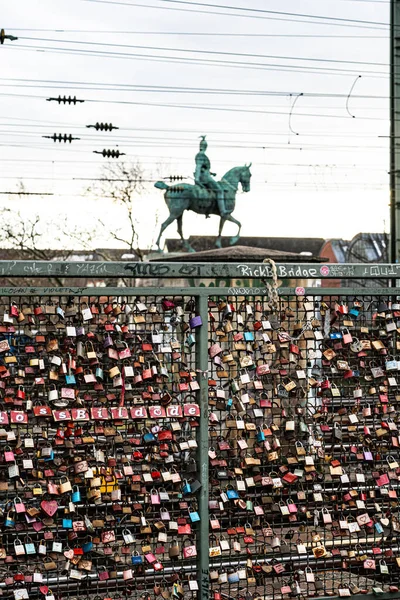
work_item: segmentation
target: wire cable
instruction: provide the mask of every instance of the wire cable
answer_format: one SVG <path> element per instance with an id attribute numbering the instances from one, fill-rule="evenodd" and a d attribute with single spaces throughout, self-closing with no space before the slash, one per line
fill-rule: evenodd
<path id="1" fill-rule="evenodd" d="M 297 13 L 278 11 L 247 7 L 223 5 L 212 3 L 208 3 L 191 0 L 156 0 L 165 3 L 189 5 L 190 6 L 202 6 L 214 8 L 252 12 L 259 14 L 274 14 L 286 16 L 291 16 L 316 19 L 333 21 L 341 21 L 356 23 L 380 25 L 388 25 L 388 23 L 368 21 L 357 19 L 340 18 L 336 17 L 315 15 L 311 14 Z"/>
<path id="2" fill-rule="evenodd" d="M 153 35 L 162 36 L 167 35 L 180 36 L 205 36 L 228 37 L 266 37 L 277 38 L 281 37 L 286 38 L 332 38 L 365 39 L 378 39 L 387 40 L 388 36 L 365 35 L 317 34 L 299 34 L 293 33 L 289 34 L 285 33 L 253 33 L 231 32 L 197 32 L 175 31 L 140 31 L 118 30 L 102 30 L 94 29 L 90 30 L 80 29 L 50 29 L 28 28 L 8 27 L 13 31 L 20 31 L 50 33 L 76 33 L 97 34 L 102 35 L 106 34 L 121 35 Z M 376 0 L 358 0 L 361 1 L 378 1 Z M 357 1 L 355 0 L 340 0 L 343 1 Z"/>
<path id="3" fill-rule="evenodd" d="M 87 98 L 83 102 L 91 103 L 114 104 L 140 106 L 152 106 L 183 109 L 212 111 L 235 112 L 239 112 L 257 114 L 287 115 L 287 112 L 279 111 L 258 110 L 241 108 L 230 108 L 222 106 L 189 105 L 187 104 L 167 103 L 145 102 L 122 100 L 111 100 Z M 347 115 L 335 115 L 312 113 L 297 113 L 298 116 L 322 118 L 348 119 Z M 14 97 L 29 98 L 41 100 L 46 99 L 45 96 L 37 96 L 29 94 L 14 94 L 1 92 L 0 96 L 9 97 Z M 373 117 L 368 117 L 364 116 L 359 119 L 375 121 L 387 121 L 387 118 Z"/>
<path id="4" fill-rule="evenodd" d="M 198 54 L 233 56 L 257 58 L 264 58 L 278 60 L 288 60 L 318 62 L 323 62 L 339 64 L 350 64 L 380 66 L 384 66 L 388 67 L 389 63 L 374 62 L 366 61 L 357 61 L 309 57 L 287 56 L 249 53 L 243 53 L 227 51 L 205 50 L 185 48 L 140 45 L 120 44 L 116 44 L 100 42 L 67 40 L 59 40 L 51 38 L 40 38 L 23 36 L 18 39 L 24 40 L 45 42 L 66 43 L 100 46 L 136 49 L 169 52 L 174 52 Z"/>
<path id="5" fill-rule="evenodd" d="M 214 11 L 200 11 L 196 9 L 181 9 L 174 7 L 153 6 L 136 3 L 121 2 L 114 0 L 83 0 L 81 1 L 96 3 L 151 8 L 179 10 L 186 12 L 198 12 L 216 14 L 227 16 L 233 16 L 262 19 L 287 20 L 293 21 L 293 18 L 288 19 L 287 17 L 299 17 L 309 19 L 320 20 L 322 24 L 353 26 L 361 26 L 376 29 L 389 28 L 389 23 L 332 17 L 300 13 L 295 13 L 279 11 L 222 5 L 198 2 L 190 2 L 186 0 L 157 0 L 161 2 L 167 2 L 175 4 L 204 7 L 213 9 L 218 8 L 222 10 L 233 10 L 244 11 L 237 14 L 226 12 L 223 13 Z M 278 18 L 271 15 L 280 15 Z M 257 14 L 244 14 L 249 12 Z M 269 16 L 262 16 L 265 14 Z"/>
<path id="6" fill-rule="evenodd" d="M 295 106 L 299 98 L 303 96 L 303 93 L 299 93 L 295 98 L 292 104 L 289 115 L 289 126 L 290 132 L 297 136 L 299 135 L 299 133 L 294 131 L 292 127 L 291 122 L 292 117 Z"/>
<path id="7" fill-rule="evenodd" d="M 219 11 L 203 10 L 198 9 L 190 10 L 184 8 L 161 6 L 157 6 L 135 2 L 133 3 L 127 3 L 114 0 L 82 0 L 85 1 L 107 4 L 138 7 L 150 9 L 179 11 L 182 12 L 187 13 L 210 14 L 222 16 L 229 16 L 242 18 L 263 19 L 291 22 L 305 23 L 315 25 L 326 25 L 367 29 L 371 29 L 385 31 L 389 29 L 382 27 L 340 23 L 321 21 L 321 22 L 310 20 L 279 17 L 244 14 L 224 13 Z"/>
<path id="8" fill-rule="evenodd" d="M 205 65 L 251 69 L 290 72 L 340 75 L 347 74 L 357 74 L 360 70 L 328 67 L 319 67 L 304 65 L 299 66 L 295 65 L 291 65 L 267 63 L 255 63 L 243 61 L 230 61 L 219 59 L 211 59 L 187 57 L 180 57 L 157 55 L 151 55 L 132 53 L 110 52 L 104 52 L 87 50 L 61 49 L 52 47 L 38 46 L 28 46 L 21 45 L 17 46 L 7 46 L 5 50 L 37 50 L 41 52 L 49 51 L 50 53 L 71 54 L 75 56 L 91 56 L 101 58 L 122 58 L 138 60 L 149 60 L 159 62 L 169 62 L 173 63 Z M 364 70 L 361 73 L 368 75 L 372 78 L 385 78 L 389 77 L 389 72 Z"/>
<path id="9" fill-rule="evenodd" d="M 257 95 L 277 97 L 284 97 L 296 95 L 302 93 L 304 97 L 315 98 L 347 98 L 349 94 L 343 93 L 311 92 L 306 92 L 278 90 L 264 90 L 225 88 L 216 88 L 194 87 L 173 86 L 146 84 L 137 84 L 94 82 L 67 80 L 56 80 L 0 77 L 0 81 L 5 81 L 31 83 L 37 88 L 42 83 L 49 83 L 52 87 L 61 86 L 88 86 L 90 87 L 78 89 L 91 89 L 91 86 L 98 86 L 99 89 L 108 89 L 108 86 L 113 86 L 117 89 L 124 88 L 128 88 L 133 91 L 143 90 L 144 91 L 168 92 L 191 93 L 242 95 Z M 389 100 L 389 95 L 354 94 L 351 98 L 364 99 Z"/>
<path id="10" fill-rule="evenodd" d="M 351 112 L 350 114 L 349 105 L 350 98 L 356 84 L 362 76 L 360 75 L 358 75 L 358 76 L 355 80 L 350 90 L 346 100 L 346 109 L 350 117 L 355 118 L 357 118 Z"/>

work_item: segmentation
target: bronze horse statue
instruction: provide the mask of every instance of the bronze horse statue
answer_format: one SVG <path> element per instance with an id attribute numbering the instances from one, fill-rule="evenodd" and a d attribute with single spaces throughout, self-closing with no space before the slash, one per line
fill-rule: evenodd
<path id="1" fill-rule="evenodd" d="M 182 218 L 185 210 L 191 210 L 199 214 L 210 215 L 220 215 L 217 199 L 216 192 L 197 185 L 183 184 L 168 186 L 164 181 L 159 181 L 154 184 L 156 188 L 165 190 L 164 197 L 170 213 L 169 217 L 162 223 L 157 243 L 159 251 L 161 251 L 160 244 L 161 237 L 166 228 L 175 220 L 177 220 L 177 228 L 185 249 L 191 252 L 196 252 L 184 238 L 182 230 Z M 232 216 L 235 206 L 236 195 L 240 183 L 243 192 L 250 192 L 251 162 L 248 166 L 234 167 L 225 174 L 220 182 L 224 192 L 226 214 L 220 218 L 219 233 L 216 243 L 217 247 L 221 248 L 221 235 L 225 222 L 229 221 L 238 225 L 238 234 L 230 239 L 230 245 L 236 244 L 240 237 L 241 223 Z"/>

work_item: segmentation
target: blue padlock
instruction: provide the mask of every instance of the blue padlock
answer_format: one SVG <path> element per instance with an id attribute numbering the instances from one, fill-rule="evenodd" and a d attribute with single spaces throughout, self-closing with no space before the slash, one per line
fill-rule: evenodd
<path id="1" fill-rule="evenodd" d="M 378 534 L 382 534 L 384 530 L 383 529 L 382 525 L 378 522 L 377 521 L 374 525 L 375 528 Z"/>
<path id="2" fill-rule="evenodd" d="M 78 486 L 74 486 L 72 492 L 72 502 L 75 503 L 80 502 L 81 500 L 81 495 Z"/>
<path id="3" fill-rule="evenodd" d="M 139 565 L 143 563 L 143 559 L 141 555 L 139 555 L 136 551 L 132 556 L 131 558 L 133 566 L 134 565 Z"/>
<path id="4" fill-rule="evenodd" d="M 200 520 L 200 516 L 198 512 L 199 511 L 189 511 L 189 516 L 192 523 L 199 522 Z"/>
<path id="5" fill-rule="evenodd" d="M 74 375 L 72 374 L 67 374 L 65 377 L 66 383 L 69 385 L 74 385 L 76 384 L 76 380 Z"/>
<path id="6" fill-rule="evenodd" d="M 230 499 L 238 499 L 239 497 L 239 495 L 237 491 L 232 488 L 228 488 L 230 489 L 227 489 L 226 494 L 229 500 Z"/>
<path id="7" fill-rule="evenodd" d="M 63 518 L 62 523 L 62 525 L 64 529 L 72 529 L 73 526 L 72 519 L 68 518 Z"/>
<path id="8" fill-rule="evenodd" d="M 44 462 L 46 462 L 54 460 L 54 452 L 52 449 L 51 452 L 49 456 L 43 458 Z"/>
<path id="9" fill-rule="evenodd" d="M 192 347 L 195 343 L 195 339 L 193 335 L 192 334 L 188 334 L 186 338 L 186 344 L 190 347 Z"/>
<path id="10" fill-rule="evenodd" d="M 245 331 L 243 335 L 244 335 L 244 340 L 247 341 L 254 341 L 254 333 L 250 331 Z"/>
<path id="11" fill-rule="evenodd" d="M 98 367 L 96 369 L 95 375 L 97 379 L 99 379 L 103 380 L 104 378 L 104 373 L 102 368 Z"/>
<path id="12" fill-rule="evenodd" d="M 25 545 L 25 553 L 28 555 L 35 555 L 36 553 L 36 549 L 35 544 L 31 541 L 27 541 L 24 545 Z M 28 539 L 30 540 L 30 538 Z"/>
<path id="13" fill-rule="evenodd" d="M 264 432 L 260 427 L 259 429 L 256 436 L 258 442 L 262 442 L 265 441 L 265 436 Z"/>
<path id="14" fill-rule="evenodd" d="M 187 480 L 184 480 L 184 484 L 182 488 L 182 493 L 185 494 L 190 494 L 191 492 L 191 487 Z"/>
<path id="15" fill-rule="evenodd" d="M 7 513 L 7 515 L 4 522 L 4 526 L 7 527 L 14 527 L 15 525 L 15 520 L 11 518 L 10 513 Z"/>
<path id="16" fill-rule="evenodd" d="M 148 432 L 143 435 L 143 441 L 146 443 L 153 443 L 157 440 L 156 439 L 153 433 L 149 432 Z"/>
<path id="17" fill-rule="evenodd" d="M 89 553 L 93 548 L 93 543 L 91 538 L 87 538 L 89 539 L 82 545 L 83 552 L 85 553 Z"/>
<path id="18" fill-rule="evenodd" d="M 238 583 L 239 581 L 239 576 L 238 572 L 235 571 L 231 573 L 228 573 L 227 580 L 228 578 L 228 583 L 232 584 L 234 583 Z"/>
<path id="19" fill-rule="evenodd" d="M 233 405 L 233 399 L 231 398 L 229 398 L 227 402 L 227 409 L 230 409 Z"/>

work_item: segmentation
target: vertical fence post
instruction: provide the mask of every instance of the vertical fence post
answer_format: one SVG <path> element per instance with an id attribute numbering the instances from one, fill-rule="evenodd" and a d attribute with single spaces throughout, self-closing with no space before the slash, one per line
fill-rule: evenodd
<path id="1" fill-rule="evenodd" d="M 199 593 L 199 600 L 209 600 L 209 509 L 208 505 L 209 489 L 209 461 L 208 452 L 209 448 L 208 415 L 208 295 L 200 293 L 197 299 L 197 313 L 201 316 L 203 325 L 199 328 L 196 341 L 197 353 L 197 368 L 199 372 L 199 389 L 200 421 L 197 458 L 199 476 L 202 486 L 199 491 L 199 507 L 200 521 L 198 533 L 198 558 L 197 562 Z"/>

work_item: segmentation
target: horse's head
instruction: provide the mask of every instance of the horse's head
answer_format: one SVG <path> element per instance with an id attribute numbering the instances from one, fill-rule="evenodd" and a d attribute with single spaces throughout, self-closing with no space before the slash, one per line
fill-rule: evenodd
<path id="1" fill-rule="evenodd" d="M 227 185 L 228 190 L 232 193 L 232 189 L 236 194 L 238 187 L 239 182 L 242 187 L 243 192 L 247 192 L 250 191 L 250 184 L 251 174 L 250 169 L 252 162 L 248 166 L 246 165 L 242 167 L 235 167 L 231 169 L 226 173 L 222 179 L 222 182 Z"/>
<path id="2" fill-rule="evenodd" d="M 251 162 L 249 165 L 245 165 L 241 170 L 240 177 L 240 184 L 241 182 L 243 192 L 249 192 L 250 190 L 250 183 L 251 175 L 250 168 L 252 164 Z"/>

